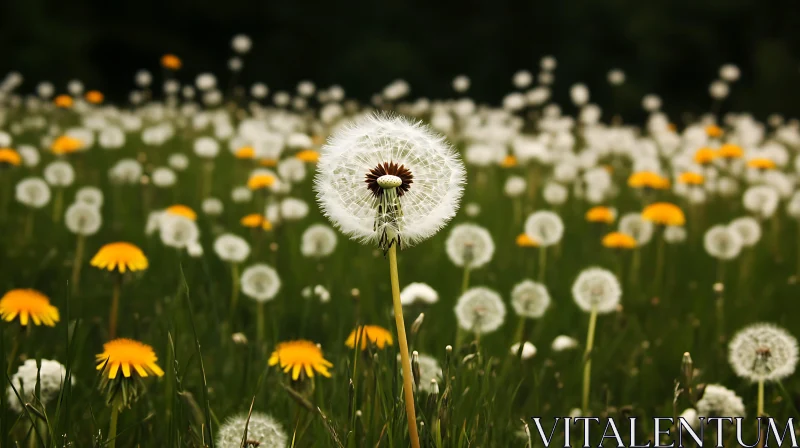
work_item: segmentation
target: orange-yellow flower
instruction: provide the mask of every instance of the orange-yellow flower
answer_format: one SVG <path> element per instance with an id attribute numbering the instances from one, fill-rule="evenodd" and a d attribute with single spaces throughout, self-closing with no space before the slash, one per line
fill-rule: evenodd
<path id="1" fill-rule="evenodd" d="M 734 144 L 728 143 L 721 146 L 718 151 L 718 156 L 729 159 L 739 158 L 743 157 L 744 153 L 743 149 L 739 146 Z"/>
<path id="2" fill-rule="evenodd" d="M 366 325 L 358 327 L 351 332 L 345 343 L 347 347 L 354 348 L 356 343 L 356 337 L 360 342 L 360 350 L 366 350 L 368 341 L 378 347 L 377 348 L 382 349 L 387 345 L 393 345 L 393 338 L 390 332 L 382 327 L 373 325 Z"/>
<path id="3" fill-rule="evenodd" d="M 103 370 L 103 375 L 107 375 L 109 379 L 115 379 L 121 368 L 124 378 L 130 378 L 134 372 L 140 377 L 146 377 L 150 374 L 154 374 L 160 377 L 164 375 L 164 371 L 155 363 L 158 359 L 152 347 L 139 341 L 123 338 L 118 338 L 105 343 L 103 346 L 103 353 L 96 355 L 96 370 Z"/>
<path id="4" fill-rule="evenodd" d="M 21 326 L 27 326 L 30 318 L 36 326 L 43 324 L 52 327 L 60 320 L 58 309 L 50 304 L 49 298 L 40 292 L 32 289 L 15 289 L 7 292 L 0 300 L 0 316 L 5 321 L 10 322 L 18 317 Z"/>
<path id="5" fill-rule="evenodd" d="M 633 188 L 648 188 L 661 190 L 669 188 L 670 182 L 667 178 L 656 173 L 647 171 L 633 173 L 628 179 L 628 185 Z"/>
<path id="6" fill-rule="evenodd" d="M 520 233 L 516 239 L 516 243 L 518 247 L 538 247 L 539 245 L 535 240 L 525 233 Z"/>
<path id="7" fill-rule="evenodd" d="M 773 169 L 777 166 L 774 161 L 770 159 L 761 157 L 763 158 L 753 158 L 747 161 L 747 167 L 754 168 L 764 170 Z"/>
<path id="8" fill-rule="evenodd" d="M 99 104 L 103 102 L 104 100 L 104 96 L 100 91 L 94 90 L 90 90 L 85 94 L 85 98 L 87 102 L 94 104 Z"/>
<path id="9" fill-rule="evenodd" d="M 148 261 L 141 249 L 131 243 L 123 242 L 117 242 L 104 245 L 91 260 L 90 264 L 100 269 L 105 269 L 109 271 L 118 271 L 122 273 L 129 271 L 133 272 L 146 269 L 148 266 Z"/>
<path id="10" fill-rule="evenodd" d="M 9 148 L 0 148 L 0 167 L 3 165 L 7 165 L 20 166 L 22 161 L 20 156 L 18 152 L 13 149 Z"/>
<path id="11" fill-rule="evenodd" d="M 710 147 L 704 147 L 697 150 L 694 155 L 694 162 L 701 165 L 705 165 L 710 163 L 717 157 L 718 153 Z"/>
<path id="12" fill-rule="evenodd" d="M 179 70 L 182 65 L 182 60 L 175 55 L 171 54 L 164 54 L 161 59 L 161 65 L 165 68 L 171 70 Z"/>
<path id="13" fill-rule="evenodd" d="M 61 155 L 73 153 L 81 150 L 83 145 L 82 141 L 76 138 L 67 135 L 63 135 L 55 139 L 51 145 L 51 151 L 57 155 Z"/>
<path id="14" fill-rule="evenodd" d="M 585 219 L 590 222 L 600 222 L 604 223 L 609 224 L 613 223 L 616 217 L 616 214 L 614 210 L 608 207 L 602 206 L 595 206 L 588 210 L 585 215 Z"/>
<path id="15" fill-rule="evenodd" d="M 259 162 L 260 165 L 266 167 L 273 167 L 277 166 L 278 161 L 276 159 L 264 158 L 266 159 L 261 159 Z"/>
<path id="16" fill-rule="evenodd" d="M 295 157 L 303 162 L 314 163 L 318 162 L 319 158 L 319 153 L 314 150 L 304 150 L 295 154 Z"/>
<path id="17" fill-rule="evenodd" d="M 618 249 L 632 249 L 636 247 L 636 240 L 632 236 L 619 232 L 611 232 L 603 237 L 602 244 L 604 247 Z"/>
<path id="18" fill-rule="evenodd" d="M 712 124 L 705 127 L 706 135 L 712 138 L 717 138 L 722 136 L 723 134 L 723 130 L 719 126 L 715 125 Z"/>
<path id="19" fill-rule="evenodd" d="M 245 146 L 238 149 L 235 153 L 235 157 L 239 159 L 255 159 L 255 151 L 253 147 L 249 146 Z"/>
<path id="20" fill-rule="evenodd" d="M 302 370 L 307 377 L 313 377 L 315 372 L 327 377 L 331 376 L 328 369 L 334 365 L 324 358 L 321 348 L 312 342 L 307 340 L 295 340 L 280 343 L 270 357 L 267 363 L 271 366 L 278 365 L 282 368 L 284 373 L 288 373 L 291 369 L 292 380 L 297 380 L 300 376 Z"/>
<path id="21" fill-rule="evenodd" d="M 681 183 L 691 185 L 702 185 L 704 182 L 704 175 L 694 172 L 685 172 L 680 174 L 678 178 L 678 182 Z"/>
<path id="22" fill-rule="evenodd" d="M 668 226 L 681 226 L 685 224 L 685 216 L 682 210 L 677 206 L 671 203 L 659 202 L 647 206 L 642 213 L 642 218 L 653 222 L 657 224 Z"/>
<path id="23" fill-rule="evenodd" d="M 189 207 L 185 205 L 179 204 L 169 206 L 169 207 L 165 209 L 165 212 L 169 214 L 180 216 L 187 218 L 196 222 L 197 216 L 196 212 Z"/>
<path id="24" fill-rule="evenodd" d="M 268 188 L 273 186 L 275 182 L 275 177 L 271 175 L 267 174 L 256 174 L 249 177 L 247 184 L 248 188 L 252 190 L 256 190 Z"/>
<path id="25" fill-rule="evenodd" d="M 55 97 L 54 102 L 54 103 L 57 107 L 64 108 L 71 108 L 73 105 L 73 101 L 72 97 L 68 95 L 63 94 Z"/>
<path id="26" fill-rule="evenodd" d="M 501 166 L 505 168 L 509 168 L 517 166 L 517 160 L 515 156 L 511 155 L 507 155 L 501 162 Z"/>
<path id="27" fill-rule="evenodd" d="M 258 213 L 253 213 L 245 216 L 240 220 L 240 224 L 245 227 L 250 228 L 261 228 L 266 231 L 272 230 L 272 226 L 271 222 L 262 215 Z"/>

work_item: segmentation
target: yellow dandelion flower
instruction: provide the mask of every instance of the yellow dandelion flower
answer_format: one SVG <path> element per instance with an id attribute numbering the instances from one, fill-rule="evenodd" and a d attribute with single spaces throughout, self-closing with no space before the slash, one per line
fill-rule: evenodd
<path id="1" fill-rule="evenodd" d="M 255 157 L 255 149 L 250 146 L 245 146 L 236 150 L 235 155 L 236 158 L 245 160 L 254 159 Z"/>
<path id="2" fill-rule="evenodd" d="M 166 54 L 161 57 L 161 66 L 169 70 L 178 70 L 182 67 L 182 62 L 180 58 L 175 55 L 171 54 Z"/>
<path id="3" fill-rule="evenodd" d="M 697 150 L 694 155 L 694 162 L 701 165 L 705 165 L 710 163 L 719 155 L 716 151 L 708 147 L 704 147 Z"/>
<path id="4" fill-rule="evenodd" d="M 590 222 L 600 222 L 604 223 L 609 224 L 613 223 L 616 217 L 616 214 L 614 210 L 608 207 L 602 206 L 595 206 L 590 209 L 586 212 L 585 219 Z"/>
<path id="5" fill-rule="evenodd" d="M 268 188 L 273 186 L 275 182 L 275 177 L 271 175 L 267 174 L 258 174 L 251 176 L 248 180 L 247 187 L 252 190 L 256 190 Z"/>
<path id="6" fill-rule="evenodd" d="M 7 292 L 0 300 L 0 316 L 5 321 L 10 322 L 18 317 L 21 326 L 27 326 L 30 318 L 36 326 L 43 324 L 52 327 L 60 320 L 58 309 L 50 304 L 49 298 L 40 292 L 32 289 L 15 289 Z"/>
<path id="7" fill-rule="evenodd" d="M 180 204 L 176 204 L 169 207 L 165 209 L 165 212 L 169 214 L 180 216 L 187 218 L 193 221 L 196 221 L 197 215 L 195 211 L 189 207 L 185 205 Z"/>
<path id="8" fill-rule="evenodd" d="M 604 247 L 618 249 L 632 249 L 636 247 L 636 243 L 635 239 L 631 236 L 620 232 L 611 232 L 603 237 L 602 244 Z"/>
<path id="9" fill-rule="evenodd" d="M 391 333 L 387 330 L 379 326 L 371 325 L 360 326 L 351 332 L 345 343 L 347 347 L 352 348 L 355 346 L 357 336 L 360 342 L 360 350 L 366 350 L 368 341 L 376 345 L 379 349 L 383 349 L 387 345 L 393 345 L 393 339 Z"/>
<path id="10" fill-rule="evenodd" d="M 712 138 L 717 138 L 722 136 L 723 134 L 723 130 L 721 127 L 712 124 L 705 127 L 706 135 Z"/>
<path id="11" fill-rule="evenodd" d="M 501 163 L 501 166 L 505 168 L 509 168 L 517 166 L 517 158 L 512 155 L 507 155 L 505 157 Z"/>
<path id="12" fill-rule="evenodd" d="M 104 95 L 100 91 L 94 90 L 90 90 L 85 94 L 85 98 L 87 102 L 94 104 L 99 104 L 103 102 L 104 100 Z"/>
<path id="13" fill-rule="evenodd" d="M 259 161 L 259 165 L 266 167 L 276 167 L 278 163 L 279 162 L 275 159 L 271 159 L 267 158 L 266 159 L 262 159 Z"/>
<path id="14" fill-rule="evenodd" d="M 718 156 L 729 159 L 741 158 L 744 154 L 744 150 L 739 146 L 734 144 L 728 143 L 721 146 L 718 151 Z"/>
<path id="15" fill-rule="evenodd" d="M 310 163 L 314 163 L 318 162 L 319 158 L 319 153 L 314 150 L 304 150 L 295 154 L 295 158 L 296 158 L 304 162 Z"/>
<path id="16" fill-rule="evenodd" d="M 702 185 L 704 182 L 704 176 L 701 174 L 693 172 L 685 172 L 680 174 L 678 178 L 678 182 L 681 183 L 691 185 Z"/>
<path id="17" fill-rule="evenodd" d="M 124 242 L 115 242 L 103 246 L 90 261 L 90 264 L 100 269 L 106 269 L 110 271 L 118 270 L 121 273 L 128 271 L 134 272 L 148 268 L 148 260 L 140 248 L 130 243 Z"/>
<path id="18" fill-rule="evenodd" d="M 51 151 L 57 155 L 61 155 L 73 153 L 80 150 L 83 146 L 83 142 L 76 138 L 64 135 L 55 139 L 51 145 Z"/>
<path id="19" fill-rule="evenodd" d="M 653 172 L 645 171 L 633 173 L 628 179 L 628 185 L 633 188 L 648 188 L 661 190 L 669 188 L 669 180 L 665 177 Z"/>
<path id="20" fill-rule="evenodd" d="M 777 166 L 773 160 L 766 158 L 753 158 L 747 161 L 747 167 L 765 170 L 773 169 Z"/>
<path id="21" fill-rule="evenodd" d="M 22 161 L 20 156 L 18 152 L 13 149 L 9 148 L 0 148 L 0 166 L 8 164 L 6 165 L 20 166 Z"/>
<path id="22" fill-rule="evenodd" d="M 647 206 L 642 213 L 642 218 L 653 222 L 657 224 L 668 226 L 683 226 L 685 223 L 685 216 L 682 210 L 677 206 L 673 204 L 665 202 L 659 202 Z"/>
<path id="23" fill-rule="evenodd" d="M 539 245 L 535 240 L 525 233 L 520 233 L 516 239 L 516 243 L 518 247 L 538 247 Z"/>
<path id="24" fill-rule="evenodd" d="M 324 358 L 321 348 L 312 342 L 307 340 L 294 340 L 280 343 L 272 354 L 268 361 L 269 366 L 279 365 L 286 374 L 291 370 L 292 379 L 297 380 L 301 374 L 301 370 L 309 377 L 313 377 L 315 372 L 327 377 L 331 376 L 328 369 L 334 366 Z"/>
<path id="25" fill-rule="evenodd" d="M 60 108 L 71 108 L 73 105 L 73 98 L 68 95 L 63 94 L 55 97 L 54 102 L 55 105 Z"/>
<path id="26" fill-rule="evenodd" d="M 261 227 L 265 220 L 262 214 L 257 213 L 253 213 L 245 216 L 240 220 L 240 224 L 245 227 L 250 228 L 254 228 Z"/>
<path id="27" fill-rule="evenodd" d="M 154 374 L 160 377 L 164 375 L 164 371 L 155 363 L 158 359 L 152 347 L 139 341 L 125 338 L 118 338 L 105 343 L 103 346 L 103 353 L 96 355 L 97 370 L 103 370 L 104 375 L 107 374 L 109 379 L 115 379 L 121 367 L 124 378 L 130 378 L 134 371 L 141 377 L 146 377 L 150 374 Z"/>

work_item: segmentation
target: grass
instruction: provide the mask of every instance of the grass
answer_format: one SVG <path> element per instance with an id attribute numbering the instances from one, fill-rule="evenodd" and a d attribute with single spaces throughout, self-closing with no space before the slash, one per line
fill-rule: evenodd
<path id="1" fill-rule="evenodd" d="M 21 416 L 10 410 L 5 393 L 0 400 L 1 445 L 103 446 L 111 413 L 97 387 L 94 358 L 107 340 L 107 321 L 113 286 L 113 277 L 88 265 L 88 260 L 103 243 L 126 240 L 141 246 L 150 261 L 149 269 L 123 284 L 118 334 L 153 345 L 166 376 L 147 380 L 147 394 L 119 415 L 117 446 L 215 446 L 214 434 L 228 416 L 260 410 L 278 418 L 294 447 L 409 446 L 397 346 L 358 354 L 343 343 L 358 323 L 377 324 L 394 331 L 390 282 L 382 252 L 341 238 L 334 254 L 320 261 L 302 257 L 298 248 L 302 232 L 313 223 L 325 222 L 313 203 L 311 164 L 306 179 L 293 187 L 292 195 L 310 202 L 308 217 L 276 227 L 242 267 L 261 261 L 276 267 L 284 283 L 276 299 L 266 304 L 266 340 L 257 340 L 256 303 L 242 296 L 232 322 L 228 322 L 232 269 L 214 254 L 211 243 L 219 233 L 230 230 L 253 242 L 252 234 L 237 223 L 243 215 L 257 211 L 254 204 L 236 204 L 229 199 L 232 187 L 243 185 L 249 165 L 232 157 L 224 148 L 215 162 L 212 193 L 225 201 L 225 213 L 216 219 L 200 213 L 203 162 L 191 153 L 191 139 L 203 133 L 186 129 L 160 147 L 148 147 L 133 133 L 121 150 L 92 149 L 66 158 L 77 170 L 77 181 L 63 192 L 66 207 L 79 186 L 98 186 L 106 193 L 101 232 L 86 239 L 79 294 L 69 294 L 76 237 L 51 217 L 53 204 L 35 212 L 33 239 L 23 239 L 27 209 L 12 200 L 0 230 L 0 291 L 31 287 L 46 293 L 63 314 L 56 328 L 35 327 L 23 338 L 17 323 L 2 323 L 0 370 L 6 371 L 11 341 L 20 343 L 10 373 L 26 358 L 57 360 L 66 366 L 68 378 L 58 398 L 45 405 L 32 402 Z M 655 273 L 659 231 L 652 242 L 640 249 L 640 269 L 632 273 L 633 253 L 614 253 L 599 243 L 609 228 L 585 222 L 583 217 L 590 204 L 573 197 L 557 210 L 567 226 L 561 245 L 547 254 L 546 271 L 539 274 L 539 251 L 514 245 L 523 223 L 515 221 L 514 206 L 502 193 L 503 180 L 512 173 L 526 176 L 532 168 L 483 168 L 476 182 L 476 168 L 468 167 L 471 180 L 463 202 L 480 204 L 481 214 L 471 219 L 462 210 L 453 222 L 474 222 L 489 229 L 497 247 L 493 260 L 485 267 L 466 272 L 450 263 L 443 248 L 450 226 L 428 241 L 398 253 L 401 285 L 425 281 L 440 293 L 438 304 L 405 308 L 407 326 L 423 311 L 424 323 L 409 339 L 410 349 L 436 357 L 445 373 L 437 394 L 415 393 L 418 427 L 423 447 L 526 446 L 521 418 L 564 416 L 581 404 L 584 361 L 592 360 L 590 408 L 595 416 L 671 416 L 684 352 L 692 353 L 696 384 L 719 383 L 735 390 L 745 401 L 749 415 L 756 415 L 757 388 L 734 376 L 726 360 L 726 343 L 737 329 L 756 321 L 771 321 L 798 335 L 797 224 L 780 211 L 780 226 L 764 223 L 764 236 L 754 249 L 728 264 L 723 307 L 716 306 L 717 263 L 702 250 L 702 231 L 745 214 L 738 199 L 711 198 L 701 214 L 690 214 L 686 244 L 665 246 L 664 273 Z M 549 343 L 561 333 L 584 342 L 590 317 L 573 303 L 569 287 L 583 268 L 598 265 L 619 273 L 623 288 L 622 311 L 597 317 L 594 347 L 584 358 L 583 349 L 554 353 Z M 498 331 L 481 336 L 479 345 L 467 334 L 463 344 L 448 353 L 446 346 L 455 344 L 457 329 L 453 309 L 467 274 L 470 286 L 486 286 L 500 292 L 509 308 L 505 323 Z M 162 245 L 157 236 L 144 235 L 147 211 L 182 203 L 198 211 L 204 257 L 194 259 Z M 518 322 L 507 300 L 515 283 L 542 275 L 554 302 L 543 318 L 529 323 L 528 335 L 539 353 L 525 361 L 510 353 Z M 319 342 L 334 367 L 331 376 L 294 383 L 277 368 L 267 368 L 267 359 L 278 342 L 298 338 Z M 157 190 L 151 185 L 111 185 L 106 170 L 122 157 L 139 158 L 149 170 L 165 165 L 168 154 L 185 152 L 192 161 L 173 189 Z M 800 383 L 795 375 L 779 385 L 766 384 L 764 411 L 775 418 L 799 417 Z M 610 203 L 622 213 L 642 210 L 642 199 L 624 185 L 631 168 L 620 160 L 613 176 L 622 193 Z M 9 187 L 28 175 L 38 175 L 53 156 L 44 151 L 39 167 L 0 170 Z M 320 284 L 331 292 L 330 304 L 301 297 L 302 288 Z M 15 144 L 38 143 L 38 132 L 15 135 Z M 540 196 L 535 205 L 525 200 L 523 218 L 534 209 L 546 208 Z M 694 399 L 680 392 L 676 406 L 679 413 Z M 248 343 L 234 343 L 231 328 L 246 335 Z M 653 279 L 663 275 L 663 289 L 653 292 Z M 641 433 L 653 432 L 645 420 L 641 420 Z M 678 201 L 671 193 L 659 193 L 660 199 Z M 22 118 L 16 110 L 9 120 Z M 537 168 L 545 178 L 550 170 Z"/>

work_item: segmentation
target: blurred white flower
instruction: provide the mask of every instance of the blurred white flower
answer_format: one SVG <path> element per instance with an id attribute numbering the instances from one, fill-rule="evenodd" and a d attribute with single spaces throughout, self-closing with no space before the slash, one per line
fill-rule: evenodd
<path id="1" fill-rule="evenodd" d="M 705 386 L 702 398 L 696 402 L 697 415 L 700 417 L 714 417 L 718 416 L 735 417 L 745 417 L 745 407 L 741 398 L 733 391 L 717 384 L 709 384 Z"/>
<path id="2" fill-rule="evenodd" d="M 734 82 L 738 80 L 740 76 L 740 70 L 736 65 L 732 64 L 726 64 L 721 66 L 719 71 L 719 75 L 722 80 L 730 83 Z"/>
<path id="3" fill-rule="evenodd" d="M 249 255 L 251 250 L 250 245 L 242 237 L 229 233 L 218 236 L 214 243 L 214 252 L 224 261 L 232 263 L 240 263 L 246 259 Z"/>
<path id="4" fill-rule="evenodd" d="M 10 383 L 7 389 L 7 403 L 12 410 L 19 414 L 24 412 L 25 404 L 29 403 L 33 404 L 39 402 L 45 405 L 58 396 L 66 377 L 66 369 L 60 362 L 45 359 L 41 359 L 38 367 L 36 359 L 27 359 L 10 378 Z M 74 385 L 75 377 L 71 375 L 71 381 Z"/>
<path id="5" fill-rule="evenodd" d="M 748 188 L 744 193 L 742 198 L 744 207 L 747 211 L 753 213 L 760 218 L 769 218 L 776 212 L 779 201 L 779 194 L 773 187 L 765 185 L 757 185 Z"/>
<path id="6" fill-rule="evenodd" d="M 733 220 L 729 225 L 732 230 L 738 234 L 744 247 L 752 247 L 760 240 L 762 233 L 761 225 L 756 219 L 748 216 L 744 216 Z"/>
<path id="7" fill-rule="evenodd" d="M 784 329 L 769 323 L 757 323 L 740 330 L 731 340 L 729 347 L 729 361 L 734 372 L 739 376 L 754 382 L 761 381 L 773 382 L 786 378 L 794 373 L 798 360 L 798 346 L 797 339 Z"/>
<path id="8" fill-rule="evenodd" d="M 480 205 L 478 203 L 470 202 L 471 203 L 467 203 L 464 207 L 465 212 L 468 217 L 474 218 L 480 215 L 481 209 Z"/>
<path id="9" fill-rule="evenodd" d="M 653 222 L 643 219 L 640 213 L 628 213 L 620 218 L 618 228 L 619 232 L 623 233 L 632 237 L 635 239 L 638 247 L 644 246 L 650 242 L 652 238 L 654 230 Z"/>
<path id="10" fill-rule="evenodd" d="M 109 171 L 109 177 L 112 182 L 120 184 L 138 184 L 143 173 L 143 167 L 136 159 L 122 159 L 115 163 Z"/>
<path id="11" fill-rule="evenodd" d="M 22 160 L 23 164 L 27 167 L 33 167 L 37 166 L 40 162 L 41 156 L 39 152 L 34 146 L 28 145 L 19 145 L 17 150 Z"/>
<path id="12" fill-rule="evenodd" d="M 518 197 L 524 193 L 526 189 L 527 185 L 526 181 L 523 177 L 519 176 L 509 176 L 506 180 L 504 187 L 504 192 L 506 196 L 511 197 Z"/>
<path id="13" fill-rule="evenodd" d="M 569 190 L 560 183 L 551 181 L 546 183 L 542 192 L 543 198 L 547 204 L 556 206 L 564 204 L 567 200 L 569 196 Z"/>
<path id="14" fill-rule="evenodd" d="M 43 179 L 35 177 L 29 177 L 18 182 L 15 187 L 15 197 L 17 201 L 29 207 L 36 208 L 42 208 L 50 201 L 51 195 L 51 191 L 49 186 Z"/>
<path id="15" fill-rule="evenodd" d="M 172 186 L 177 182 L 177 177 L 174 171 L 169 168 L 165 167 L 158 167 L 152 172 L 151 177 L 153 184 L 157 187 L 163 188 L 167 188 Z"/>
<path id="16" fill-rule="evenodd" d="M 511 292 L 511 304 L 517 315 L 524 318 L 529 318 L 533 319 L 542 317 L 549 306 L 550 306 L 551 300 L 549 293 L 545 285 L 529 280 L 525 280 L 515 285 Z"/>
<path id="17" fill-rule="evenodd" d="M 209 91 L 215 88 L 217 83 L 216 77 L 210 73 L 201 73 L 196 77 L 195 84 L 199 90 L 204 91 Z"/>
<path id="18" fill-rule="evenodd" d="M 612 272 L 602 268 L 592 267 L 583 270 L 574 282 L 572 286 L 572 292 L 573 298 L 578 306 L 584 311 L 589 312 L 595 311 L 600 314 L 609 313 L 616 310 L 617 305 L 619 304 L 622 293 L 621 287 L 618 279 Z"/>
<path id="19" fill-rule="evenodd" d="M 189 159 L 185 154 L 179 153 L 174 153 L 169 156 L 168 161 L 168 165 L 173 169 L 177 171 L 184 171 L 188 167 L 189 163 Z"/>
<path id="20" fill-rule="evenodd" d="M 404 287 L 400 294 L 401 303 L 405 306 L 417 303 L 427 304 L 429 305 L 438 302 L 439 297 L 436 291 L 426 283 L 411 283 Z"/>
<path id="21" fill-rule="evenodd" d="M 296 198 L 287 198 L 281 201 L 280 210 L 282 218 L 287 221 L 294 221 L 304 219 L 308 214 L 309 210 L 309 206 L 304 200 Z"/>
<path id="22" fill-rule="evenodd" d="M 470 79 L 465 75 L 458 75 L 453 79 L 452 84 L 453 90 L 459 93 L 464 93 L 469 89 L 470 85 Z"/>
<path id="23" fill-rule="evenodd" d="M 100 130 L 98 136 L 98 142 L 101 148 L 106 149 L 118 149 L 125 145 L 126 140 L 126 136 L 124 132 L 121 128 L 114 126 L 107 126 Z"/>
<path id="24" fill-rule="evenodd" d="M 655 112 L 660 110 L 662 103 L 661 98 L 654 94 L 648 94 L 643 97 L 642 102 L 642 106 L 645 111 L 651 112 Z"/>
<path id="25" fill-rule="evenodd" d="M 524 232 L 542 247 L 547 247 L 559 243 L 563 235 L 564 229 L 564 225 L 562 220 L 558 214 L 550 211 L 539 211 L 530 215 L 526 220 L 524 227 Z"/>
<path id="26" fill-rule="evenodd" d="M 252 46 L 252 42 L 249 36 L 242 34 L 237 34 L 232 38 L 231 45 L 232 49 L 237 53 L 241 54 L 245 54 L 249 52 Z"/>
<path id="27" fill-rule="evenodd" d="M 216 445 L 222 448 L 239 448 L 242 444 L 242 440 L 246 428 L 247 440 L 256 443 L 247 443 L 251 446 L 267 448 L 287 447 L 289 440 L 281 425 L 277 420 L 266 414 L 255 411 L 251 413 L 245 413 L 230 417 L 222 424 L 216 434 Z"/>
<path id="28" fill-rule="evenodd" d="M 715 225 L 708 229 L 704 235 L 704 248 L 709 255 L 720 260 L 730 260 L 736 258 L 741 251 L 743 243 L 740 235 L 729 227 L 724 225 Z"/>
<path id="29" fill-rule="evenodd" d="M 316 258 L 328 256 L 335 250 L 337 242 L 337 236 L 334 230 L 329 226 L 322 224 L 313 224 L 304 231 L 301 241 L 301 252 L 304 256 Z"/>
<path id="30" fill-rule="evenodd" d="M 222 214 L 224 207 L 222 201 L 217 198 L 213 197 L 205 198 L 201 204 L 201 208 L 206 215 L 213 216 L 218 216 Z"/>
<path id="31" fill-rule="evenodd" d="M 626 78 L 625 74 L 622 70 L 618 69 L 613 69 L 608 72 L 607 77 L 608 82 L 613 86 L 618 86 L 624 84 Z"/>
<path id="32" fill-rule="evenodd" d="M 265 99 L 269 92 L 267 85 L 259 82 L 260 83 L 255 83 L 251 86 L 250 93 L 254 98 L 259 99 Z"/>
<path id="33" fill-rule="evenodd" d="M 533 75 L 529 71 L 525 70 L 520 70 L 513 75 L 512 82 L 516 88 L 521 89 L 527 88 L 533 81 Z"/>
<path id="34" fill-rule="evenodd" d="M 498 329 L 504 323 L 506 312 L 506 308 L 499 294 L 492 290 L 484 287 L 475 287 L 469 289 L 463 294 L 459 298 L 455 308 L 456 316 L 460 327 L 465 330 L 477 333 L 484 334 L 492 332 Z"/>
<path id="35" fill-rule="evenodd" d="M 145 70 L 139 70 L 135 76 L 135 82 L 137 86 L 144 88 L 149 86 L 152 82 L 152 76 L 149 71 Z"/>
<path id="36" fill-rule="evenodd" d="M 663 236 L 665 241 L 670 244 L 676 244 L 681 243 L 685 241 L 687 237 L 687 233 L 685 228 L 681 226 L 667 226 L 664 230 L 664 234 Z"/>
<path id="37" fill-rule="evenodd" d="M 711 97 L 717 100 L 723 99 L 727 97 L 729 93 L 729 87 L 727 83 L 721 80 L 716 80 L 710 84 L 709 89 L 709 93 Z"/>
<path id="38" fill-rule="evenodd" d="M 494 242 L 488 230 L 483 227 L 473 224 L 460 224 L 453 227 L 446 241 L 445 246 L 447 254 L 451 261 L 457 266 L 472 269 L 481 267 L 491 261 L 495 248 Z"/>
<path id="39" fill-rule="evenodd" d="M 100 229 L 102 222 L 102 215 L 97 207 L 83 202 L 76 202 L 68 207 L 65 213 L 65 223 L 67 227 L 72 233 L 84 236 L 94 235 Z"/>
<path id="40" fill-rule="evenodd" d="M 74 168 L 67 162 L 62 160 L 56 160 L 47 165 L 44 170 L 44 178 L 49 184 L 55 187 L 68 187 L 74 182 L 75 176 Z"/>
<path id="41" fill-rule="evenodd" d="M 281 280 L 276 270 L 265 264 L 255 264 L 245 269 L 241 276 L 241 282 L 242 291 L 245 295 L 258 302 L 262 303 L 274 299 L 281 286 Z"/>
<path id="42" fill-rule="evenodd" d="M 578 347 L 578 341 L 568 336 L 564 335 L 559 335 L 552 341 L 551 345 L 551 349 L 557 352 L 574 349 Z"/>
<path id="43" fill-rule="evenodd" d="M 214 138 L 208 137 L 200 137 L 195 140 L 193 146 L 195 154 L 200 157 L 210 159 L 215 158 L 219 152 L 220 146 L 218 142 Z"/>
<path id="44" fill-rule="evenodd" d="M 521 356 L 523 360 L 529 359 L 535 356 L 537 352 L 536 347 L 532 343 L 525 341 L 522 350 Z M 511 346 L 510 351 L 511 356 L 516 356 L 519 352 L 520 347 L 520 343 L 518 342 Z"/>
<path id="45" fill-rule="evenodd" d="M 586 104 L 589 100 L 589 89 L 583 84 L 574 84 L 570 90 L 570 96 L 573 103 L 577 106 L 581 106 Z"/>

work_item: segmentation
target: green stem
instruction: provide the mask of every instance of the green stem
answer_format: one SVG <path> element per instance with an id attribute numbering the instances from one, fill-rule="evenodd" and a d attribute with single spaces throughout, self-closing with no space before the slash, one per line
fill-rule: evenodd
<path id="1" fill-rule="evenodd" d="M 112 339 L 116 338 L 119 303 L 119 301 L 121 292 L 122 274 L 115 274 L 116 278 L 114 283 L 112 296 L 112 300 L 109 317 L 109 338 Z"/>
<path id="2" fill-rule="evenodd" d="M 115 448 L 116 443 L 117 429 L 117 425 L 119 409 L 117 404 L 112 405 L 108 436 L 108 441 L 107 448 Z"/>
<path id="3" fill-rule="evenodd" d="M 757 410 L 757 417 L 761 417 L 765 415 L 764 410 L 764 380 L 760 379 L 758 383 L 758 387 Z"/>
<path id="4" fill-rule="evenodd" d="M 55 196 L 54 200 L 53 209 L 53 222 L 56 223 L 60 222 L 61 215 L 63 207 L 63 188 L 56 188 Z"/>
<path id="5" fill-rule="evenodd" d="M 77 237 L 76 249 L 72 269 L 71 282 L 72 296 L 77 296 L 79 289 L 79 284 L 83 258 L 85 242 L 85 237 L 80 234 Z"/>
<path id="6" fill-rule="evenodd" d="M 262 343 L 265 339 L 265 326 L 264 305 L 263 301 L 257 304 L 257 340 Z"/>
<path id="7" fill-rule="evenodd" d="M 470 270 L 469 266 L 467 263 L 464 268 L 464 270 L 462 280 L 462 294 L 464 294 L 467 290 L 469 286 Z"/>
<path id="8" fill-rule="evenodd" d="M 594 338 L 597 318 L 597 311 L 596 307 L 593 307 L 590 314 L 585 353 L 585 359 L 583 375 L 582 400 L 582 404 L 581 408 L 585 416 L 589 414 L 588 406 L 589 402 L 591 370 L 591 359 L 594 342 Z"/>
<path id="9" fill-rule="evenodd" d="M 23 239 L 26 244 L 31 238 L 33 233 L 34 225 L 34 209 L 29 207 L 28 213 L 26 219 L 24 230 L 24 234 Z"/>
<path id="10" fill-rule="evenodd" d="M 417 433 L 415 403 L 413 394 L 411 364 L 408 349 L 403 316 L 403 311 L 400 296 L 399 278 L 397 266 L 397 244 L 392 244 L 389 250 L 390 271 L 393 305 L 398 336 L 403 373 L 403 386 L 410 441 L 413 448 L 420 448 L 419 438 Z"/>
<path id="11" fill-rule="evenodd" d="M 660 294 L 662 286 L 664 265 L 665 261 L 665 241 L 663 235 L 659 235 L 657 249 L 656 271 L 655 274 L 656 275 L 654 284 L 655 286 L 655 294 Z"/>
<path id="12" fill-rule="evenodd" d="M 239 288 L 239 281 L 238 264 L 232 262 L 231 267 L 232 288 L 231 297 L 231 301 L 230 314 L 229 319 L 231 327 L 231 331 L 233 331 L 233 323 L 238 302 Z"/>
<path id="13" fill-rule="evenodd" d="M 547 248 L 543 246 L 539 248 L 539 269 L 538 273 L 539 273 L 538 279 L 539 283 L 544 283 L 545 281 L 547 254 Z"/>

